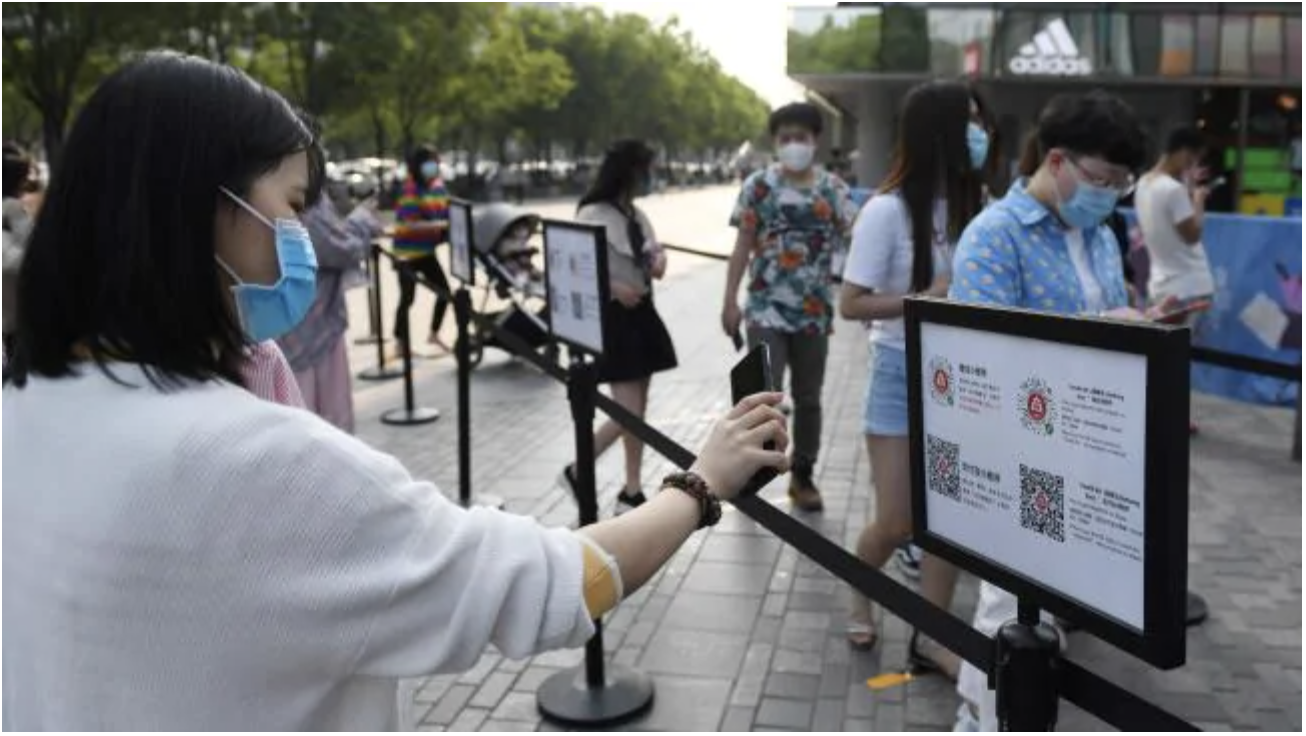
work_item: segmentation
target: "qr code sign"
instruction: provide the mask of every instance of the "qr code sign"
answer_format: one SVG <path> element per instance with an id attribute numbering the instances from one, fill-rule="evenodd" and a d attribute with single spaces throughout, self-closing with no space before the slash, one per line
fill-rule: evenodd
<path id="1" fill-rule="evenodd" d="M 960 464 L 959 460 L 960 446 L 927 433 L 926 461 L 928 469 L 928 477 L 927 488 L 955 500 L 960 500 Z"/>
<path id="2" fill-rule="evenodd" d="M 1064 542 L 1064 477 L 1021 464 L 1019 470 L 1021 494 L 1020 520 L 1021 526 L 1059 542 Z"/>

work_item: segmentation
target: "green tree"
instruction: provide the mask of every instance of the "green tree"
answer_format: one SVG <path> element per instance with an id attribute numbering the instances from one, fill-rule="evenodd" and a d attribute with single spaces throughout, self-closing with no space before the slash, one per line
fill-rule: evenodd
<path id="1" fill-rule="evenodd" d="M 828 15 L 819 29 L 811 34 L 790 30 L 787 37 L 788 70 L 794 73 L 817 74 L 833 74 L 860 71 L 878 71 L 880 67 L 881 34 L 882 24 L 880 14 L 868 14 L 856 15 L 850 24 L 837 24 L 833 15 Z"/>

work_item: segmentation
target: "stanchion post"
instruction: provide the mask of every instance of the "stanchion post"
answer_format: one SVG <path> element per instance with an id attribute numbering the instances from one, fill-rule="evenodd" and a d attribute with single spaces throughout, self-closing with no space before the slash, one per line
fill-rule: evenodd
<path id="1" fill-rule="evenodd" d="M 1055 731 L 1059 701 L 1060 645 L 1057 633 L 1051 625 L 1040 622 L 1038 607 L 1022 599 L 1018 604 L 1017 620 L 1005 623 L 997 633 L 994 671 L 998 725 L 1001 731 Z"/>
<path id="2" fill-rule="evenodd" d="M 368 315 L 369 335 L 354 339 L 354 345 L 366 345 L 384 341 L 381 327 L 379 323 L 380 309 L 376 301 L 374 289 L 375 283 L 374 273 L 378 264 L 374 260 L 374 254 L 369 247 L 369 254 L 366 261 L 368 273 Z"/>
<path id="3" fill-rule="evenodd" d="M 440 413 L 437 409 L 415 406 L 415 400 L 412 371 L 411 336 L 409 326 L 409 310 L 401 310 L 397 316 L 399 323 L 398 334 L 402 335 L 402 374 L 404 386 L 404 406 L 381 414 L 381 423 L 398 426 L 412 426 L 430 423 L 439 419 Z M 415 278 L 415 274 L 404 272 L 403 278 Z M 409 264 L 401 263 L 399 267 L 403 269 L 411 269 Z"/>
<path id="4" fill-rule="evenodd" d="M 564 725 L 600 727 L 622 723 L 647 711 L 652 705 L 654 693 L 651 680 L 641 672 L 616 664 L 606 666 L 601 621 L 595 620 L 595 633 L 586 644 L 585 661 L 582 667 L 565 670 L 545 680 L 538 693 L 537 704 L 542 715 Z M 594 395 L 597 389 L 595 366 L 578 355 L 573 355 L 568 378 L 568 397 L 574 423 L 576 455 L 575 470 L 576 490 L 581 526 L 596 523 L 598 514 L 596 492 L 593 426 L 596 412 Z"/>
<path id="5" fill-rule="evenodd" d="M 458 414 L 459 503 L 466 509 L 473 504 L 503 509 L 504 505 L 502 498 L 486 495 L 478 495 L 474 500 L 472 495 L 471 408 L 471 369 L 470 327 L 472 304 L 470 292 L 464 286 L 455 292 L 453 302 L 458 335 L 455 350 L 457 364 Z"/>
<path id="6" fill-rule="evenodd" d="M 369 289 L 369 300 L 370 310 L 374 318 L 375 330 L 377 337 L 376 346 L 377 362 L 373 367 L 359 372 L 357 376 L 360 380 L 378 381 L 396 378 L 403 374 L 387 367 L 385 351 L 383 308 L 380 271 L 381 246 L 373 242 L 369 256 L 369 268 L 371 272 L 371 285 Z"/>

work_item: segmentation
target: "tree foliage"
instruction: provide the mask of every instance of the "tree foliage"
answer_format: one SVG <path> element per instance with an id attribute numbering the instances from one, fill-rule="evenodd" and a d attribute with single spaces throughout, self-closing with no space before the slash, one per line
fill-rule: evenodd
<path id="1" fill-rule="evenodd" d="M 513 151 L 546 158 L 559 151 L 578 156 L 596 153 L 618 136 L 642 136 L 681 156 L 730 149 L 755 136 L 764 124 L 766 105 L 753 91 L 728 74 L 674 21 L 657 27 L 638 14 L 608 14 L 589 6 L 490 3 L 63 3 L 13 2 L 4 4 L 4 136 L 43 146 L 49 158 L 56 158 L 74 111 L 103 76 L 136 52 L 169 47 L 243 68 L 320 118 L 336 155 L 398 154 L 418 140 L 435 139 L 443 145 L 504 156 Z"/>

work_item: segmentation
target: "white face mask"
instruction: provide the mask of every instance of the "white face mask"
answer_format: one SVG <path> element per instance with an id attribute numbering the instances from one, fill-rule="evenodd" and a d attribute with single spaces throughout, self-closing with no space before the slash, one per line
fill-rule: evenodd
<path id="1" fill-rule="evenodd" d="M 783 167 L 792 172 L 804 172 L 810 167 L 814 157 L 815 149 L 812 144 L 797 142 L 790 142 L 782 146 L 778 152 L 778 158 Z"/>

